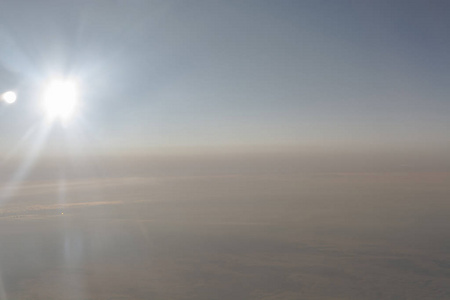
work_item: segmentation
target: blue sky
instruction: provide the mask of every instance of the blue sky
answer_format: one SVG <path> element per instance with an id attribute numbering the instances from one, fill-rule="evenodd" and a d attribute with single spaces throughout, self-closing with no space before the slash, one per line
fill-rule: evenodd
<path id="1" fill-rule="evenodd" d="M 450 52 L 448 12 L 450 5 L 444 1 L 95 1 L 3 1 L 0 16 L 0 36 L 5 42 L 0 47 L 0 76 L 2 89 L 16 89 L 20 96 L 15 106 L 2 106 L 0 111 L 1 147 L 8 149 L 42 119 L 39 103 L 40 84 L 53 74 L 75 76 L 81 85 L 80 100 L 82 107 L 74 121 L 63 130 L 55 129 L 48 138 L 58 141 L 62 132 L 78 131 L 88 142 L 86 146 L 112 149 L 126 147 L 142 149 L 171 146 L 209 146 L 338 144 L 350 147 L 357 145 L 428 145 L 432 147 L 448 145 L 449 112 L 448 91 Z"/>

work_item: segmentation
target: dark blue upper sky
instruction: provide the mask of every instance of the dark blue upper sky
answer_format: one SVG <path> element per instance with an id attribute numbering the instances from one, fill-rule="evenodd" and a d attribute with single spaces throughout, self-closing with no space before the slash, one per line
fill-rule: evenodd
<path id="1" fill-rule="evenodd" d="M 7 149 L 15 144 L 43 118 L 39 109 L 41 83 L 56 74 L 76 77 L 80 84 L 80 99 L 82 106 L 75 120 L 64 129 L 55 129 L 49 138 L 60 138 L 61 132 L 77 131 L 92 146 L 111 148 L 129 147 L 144 149 L 157 146 L 252 145 L 338 144 L 343 145 L 371 144 L 448 145 L 448 137 L 450 105 L 448 101 L 450 72 L 449 1 L 143 1 L 2 1 L 0 12 L 0 88 L 4 91 L 14 88 L 20 96 L 13 106 L 0 106 L 0 146 Z"/>

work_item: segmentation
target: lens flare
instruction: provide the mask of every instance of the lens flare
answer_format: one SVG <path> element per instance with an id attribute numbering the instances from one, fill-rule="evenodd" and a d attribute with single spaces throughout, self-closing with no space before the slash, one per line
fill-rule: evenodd
<path id="1" fill-rule="evenodd" d="M 17 97 L 16 93 L 12 91 L 8 91 L 8 92 L 3 93 L 1 97 L 6 103 L 11 104 L 15 102 L 17 98 Z"/>

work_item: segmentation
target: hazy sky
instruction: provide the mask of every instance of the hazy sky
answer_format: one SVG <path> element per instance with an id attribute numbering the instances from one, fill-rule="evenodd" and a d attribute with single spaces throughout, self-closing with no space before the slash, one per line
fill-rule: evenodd
<path id="1" fill-rule="evenodd" d="M 198 300 L 251 299 L 266 300 L 331 299 L 450 299 L 450 103 L 447 98 L 450 90 L 450 1 L 316 0 L 307 1 L 183 0 L 97 0 L 0 0 L 0 94 L 13 89 L 19 95 L 15 103 L 0 102 L 0 299 L 99 299 L 193 299 Z M 75 80 L 79 87 L 79 106 L 71 121 L 50 123 L 42 108 L 47 84 L 55 76 Z"/>
<path id="2" fill-rule="evenodd" d="M 446 1 L 142 1 L 3 1 L 0 12 L 0 88 L 4 91 L 14 88 L 20 96 L 14 105 L 0 107 L 0 147 L 9 149 L 23 137 L 32 126 L 37 127 L 43 117 L 39 108 L 42 82 L 55 75 L 72 76 L 80 83 L 80 99 L 82 107 L 69 127 L 63 130 L 54 128 L 48 139 L 60 140 L 61 135 L 74 134 L 86 141 L 86 146 L 110 149 L 127 148 L 145 149 L 158 146 L 343 144 L 348 145 L 427 145 L 432 147 L 448 145 L 449 112 L 448 91 L 450 54 L 449 19 L 450 4 Z"/>

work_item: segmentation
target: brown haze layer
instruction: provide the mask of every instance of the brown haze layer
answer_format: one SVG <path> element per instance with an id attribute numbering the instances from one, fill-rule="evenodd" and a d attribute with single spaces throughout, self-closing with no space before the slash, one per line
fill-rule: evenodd
<path id="1" fill-rule="evenodd" d="M 0 298 L 5 299 L 253 299 L 450 299 L 450 242 L 448 238 L 450 227 L 450 175 L 444 163 L 446 158 L 420 153 L 409 155 L 379 153 L 365 154 L 332 152 L 303 154 L 289 151 L 284 153 L 267 153 L 175 154 L 128 157 L 55 158 L 39 161 L 23 182 L 9 190 L 12 197 L 3 200 L 0 212 Z M 3 187 L 11 183 L 7 178 L 18 165 L 9 161 L 3 172 Z"/>

